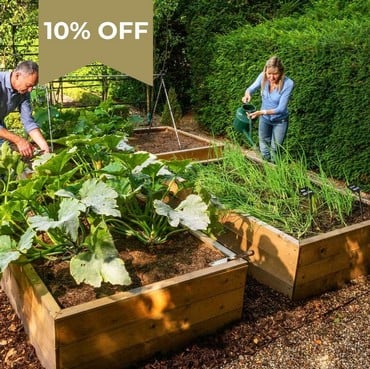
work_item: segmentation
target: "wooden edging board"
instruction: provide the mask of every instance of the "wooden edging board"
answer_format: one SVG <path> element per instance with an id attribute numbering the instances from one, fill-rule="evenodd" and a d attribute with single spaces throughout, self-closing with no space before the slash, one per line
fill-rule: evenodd
<path id="1" fill-rule="evenodd" d="M 222 217 L 220 221 L 224 225 L 226 232 L 219 236 L 219 241 L 237 253 L 253 249 L 254 255 L 250 257 L 249 274 L 263 283 L 295 300 L 317 295 L 332 289 L 339 288 L 345 283 L 361 275 L 367 275 L 370 271 L 370 220 L 302 240 L 298 240 L 271 226 L 255 218 L 230 212 Z"/>

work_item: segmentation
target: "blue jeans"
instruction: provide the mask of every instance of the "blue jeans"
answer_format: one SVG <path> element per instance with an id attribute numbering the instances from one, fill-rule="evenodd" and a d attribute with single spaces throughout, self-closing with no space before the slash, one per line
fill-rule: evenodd
<path id="1" fill-rule="evenodd" d="M 263 158 L 269 161 L 273 161 L 276 156 L 279 152 L 279 148 L 283 143 L 287 132 L 289 119 L 287 118 L 274 122 L 271 121 L 261 116 L 259 122 L 259 148 Z"/>

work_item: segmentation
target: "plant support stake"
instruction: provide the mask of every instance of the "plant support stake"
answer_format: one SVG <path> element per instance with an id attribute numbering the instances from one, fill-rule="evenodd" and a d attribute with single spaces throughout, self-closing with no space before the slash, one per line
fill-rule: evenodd
<path id="1" fill-rule="evenodd" d="M 361 195 L 361 188 L 359 186 L 355 185 L 352 184 L 347 186 L 353 193 L 357 193 L 358 195 L 360 206 L 360 208 L 361 218 L 364 219 L 363 214 L 362 200 Z"/>
<path id="2" fill-rule="evenodd" d="M 304 187 L 299 189 L 299 192 L 301 196 L 306 197 L 308 198 L 309 206 L 309 210 L 311 221 L 311 228 L 312 226 L 313 213 L 312 200 L 312 195 L 315 193 L 307 187 Z"/>

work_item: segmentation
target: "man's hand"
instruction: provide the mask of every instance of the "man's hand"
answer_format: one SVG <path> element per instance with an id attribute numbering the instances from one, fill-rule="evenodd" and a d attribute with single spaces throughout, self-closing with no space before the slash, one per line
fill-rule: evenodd
<path id="1" fill-rule="evenodd" d="M 32 139 L 42 152 L 49 153 L 50 151 L 50 149 L 47 142 L 43 136 L 40 130 L 40 129 L 37 128 L 29 132 L 29 134 Z"/>
<path id="2" fill-rule="evenodd" d="M 19 152 L 23 157 L 27 157 L 29 158 L 33 156 L 34 148 L 30 142 L 29 142 L 25 139 L 21 137 L 19 137 L 15 143 Z"/>

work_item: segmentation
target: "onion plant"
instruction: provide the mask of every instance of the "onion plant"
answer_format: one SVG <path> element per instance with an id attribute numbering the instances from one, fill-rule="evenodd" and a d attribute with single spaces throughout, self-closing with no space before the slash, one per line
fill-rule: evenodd
<path id="1" fill-rule="evenodd" d="M 308 173 L 306 162 L 303 156 L 298 160 L 293 160 L 288 153 L 284 153 L 274 166 L 267 162 L 259 163 L 247 159 L 239 146 L 231 144 L 225 147 L 222 160 L 216 163 L 198 164 L 193 175 L 198 188 L 206 189 L 227 210 L 231 210 L 255 217 L 298 238 L 322 232 L 320 222 L 323 218 L 327 222 L 345 224 L 345 216 L 351 212 L 354 199 L 350 191 L 339 191 L 321 169 L 317 181 L 312 181 L 312 177 Z M 300 189 L 307 188 L 313 195 L 307 197 L 301 196 Z"/>

